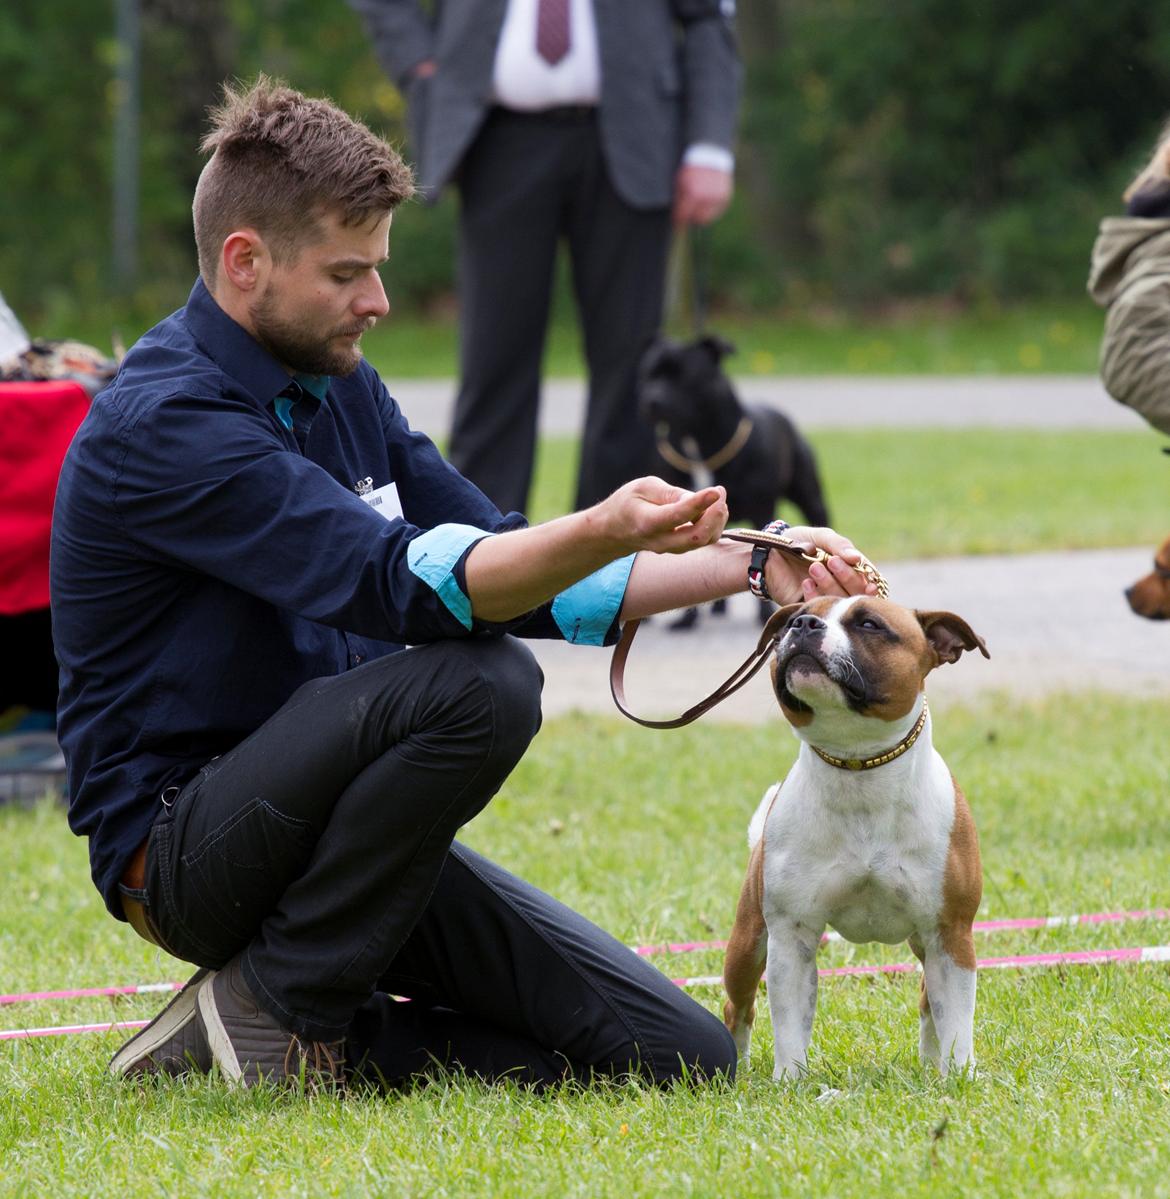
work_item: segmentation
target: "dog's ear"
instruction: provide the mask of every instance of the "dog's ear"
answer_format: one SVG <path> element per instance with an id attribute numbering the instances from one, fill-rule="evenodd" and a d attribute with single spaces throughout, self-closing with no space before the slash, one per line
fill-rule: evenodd
<path id="1" fill-rule="evenodd" d="M 723 358 L 736 352 L 736 346 L 726 339 L 716 334 L 706 334 L 695 343 L 706 349 L 712 356 L 716 363 L 721 362 Z"/>
<path id="2" fill-rule="evenodd" d="M 660 332 L 647 337 L 639 358 L 639 369 L 644 374 L 649 374 L 658 368 L 662 362 L 677 351 L 677 344 Z"/>
<path id="3" fill-rule="evenodd" d="M 983 639 L 977 635 L 963 619 L 952 613 L 944 611 L 916 611 L 915 614 L 929 642 L 937 654 L 940 663 L 954 663 L 960 658 L 963 652 L 978 649 L 986 659 L 990 656 Z"/>
<path id="4" fill-rule="evenodd" d="M 789 620 L 805 605 L 801 601 L 781 607 L 770 616 L 761 633 L 757 648 L 757 654 L 763 653 L 773 641 L 778 640 Z"/>

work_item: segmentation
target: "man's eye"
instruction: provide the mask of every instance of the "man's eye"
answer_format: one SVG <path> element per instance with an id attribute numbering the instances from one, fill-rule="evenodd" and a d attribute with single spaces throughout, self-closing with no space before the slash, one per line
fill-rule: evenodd
<path id="1" fill-rule="evenodd" d="M 352 281 L 352 276 L 348 275 L 334 274 L 332 276 L 333 281 L 339 284 L 345 284 Z"/>

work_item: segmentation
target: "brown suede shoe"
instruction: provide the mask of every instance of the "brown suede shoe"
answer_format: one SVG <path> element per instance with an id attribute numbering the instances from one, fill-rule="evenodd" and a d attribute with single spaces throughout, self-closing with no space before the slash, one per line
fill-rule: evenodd
<path id="1" fill-rule="evenodd" d="M 155 1019 L 126 1042 L 111 1058 L 108 1069 L 115 1077 L 126 1078 L 162 1073 L 177 1077 L 193 1072 L 207 1073 L 211 1067 L 212 1055 L 197 1009 L 198 991 L 207 982 L 210 970 L 200 968 Z"/>
<path id="2" fill-rule="evenodd" d="M 306 1041 L 288 1030 L 258 1005 L 242 974 L 239 956 L 209 979 L 199 993 L 198 1009 L 205 1028 L 212 1057 L 230 1083 L 251 1087 L 262 1081 L 297 1084 L 303 1079 L 307 1086 L 344 1085 L 344 1041 L 328 1042 Z"/>

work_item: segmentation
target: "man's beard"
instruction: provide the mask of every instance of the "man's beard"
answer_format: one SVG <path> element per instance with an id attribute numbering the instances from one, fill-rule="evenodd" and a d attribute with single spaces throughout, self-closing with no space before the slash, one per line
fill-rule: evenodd
<path id="1" fill-rule="evenodd" d="M 270 291 L 254 306 L 251 316 L 256 337 L 282 364 L 296 372 L 312 375 L 348 376 L 357 368 L 362 358 L 360 346 L 355 342 L 340 349 L 331 348 L 332 337 L 342 334 L 368 331 L 374 322 L 366 321 L 333 330 L 331 336 L 322 338 L 318 329 L 303 321 L 287 319 L 276 314 L 272 295 Z"/>

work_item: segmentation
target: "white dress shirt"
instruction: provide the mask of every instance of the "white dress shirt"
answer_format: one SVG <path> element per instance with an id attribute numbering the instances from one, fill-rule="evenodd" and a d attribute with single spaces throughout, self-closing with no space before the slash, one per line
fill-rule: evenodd
<path id="1" fill-rule="evenodd" d="M 596 105 L 601 100 L 601 68 L 593 0 L 570 0 L 570 36 L 568 53 L 554 65 L 542 58 L 536 50 L 537 0 L 509 0 L 497 46 L 493 75 L 492 99 L 494 103 L 512 110 L 529 112 L 567 105 Z M 712 167 L 730 173 L 734 166 L 734 157 L 728 149 L 714 144 L 698 143 L 687 147 L 683 162 L 691 165 Z"/>
<path id="2" fill-rule="evenodd" d="M 536 48 L 537 0 L 509 0 L 497 48 L 493 74 L 493 100 L 502 107 L 522 111 L 535 111 L 563 105 L 596 105 L 600 98 L 600 64 L 595 17 L 592 0 L 570 0 L 570 35 L 568 53 L 554 66 L 539 55 Z"/>

